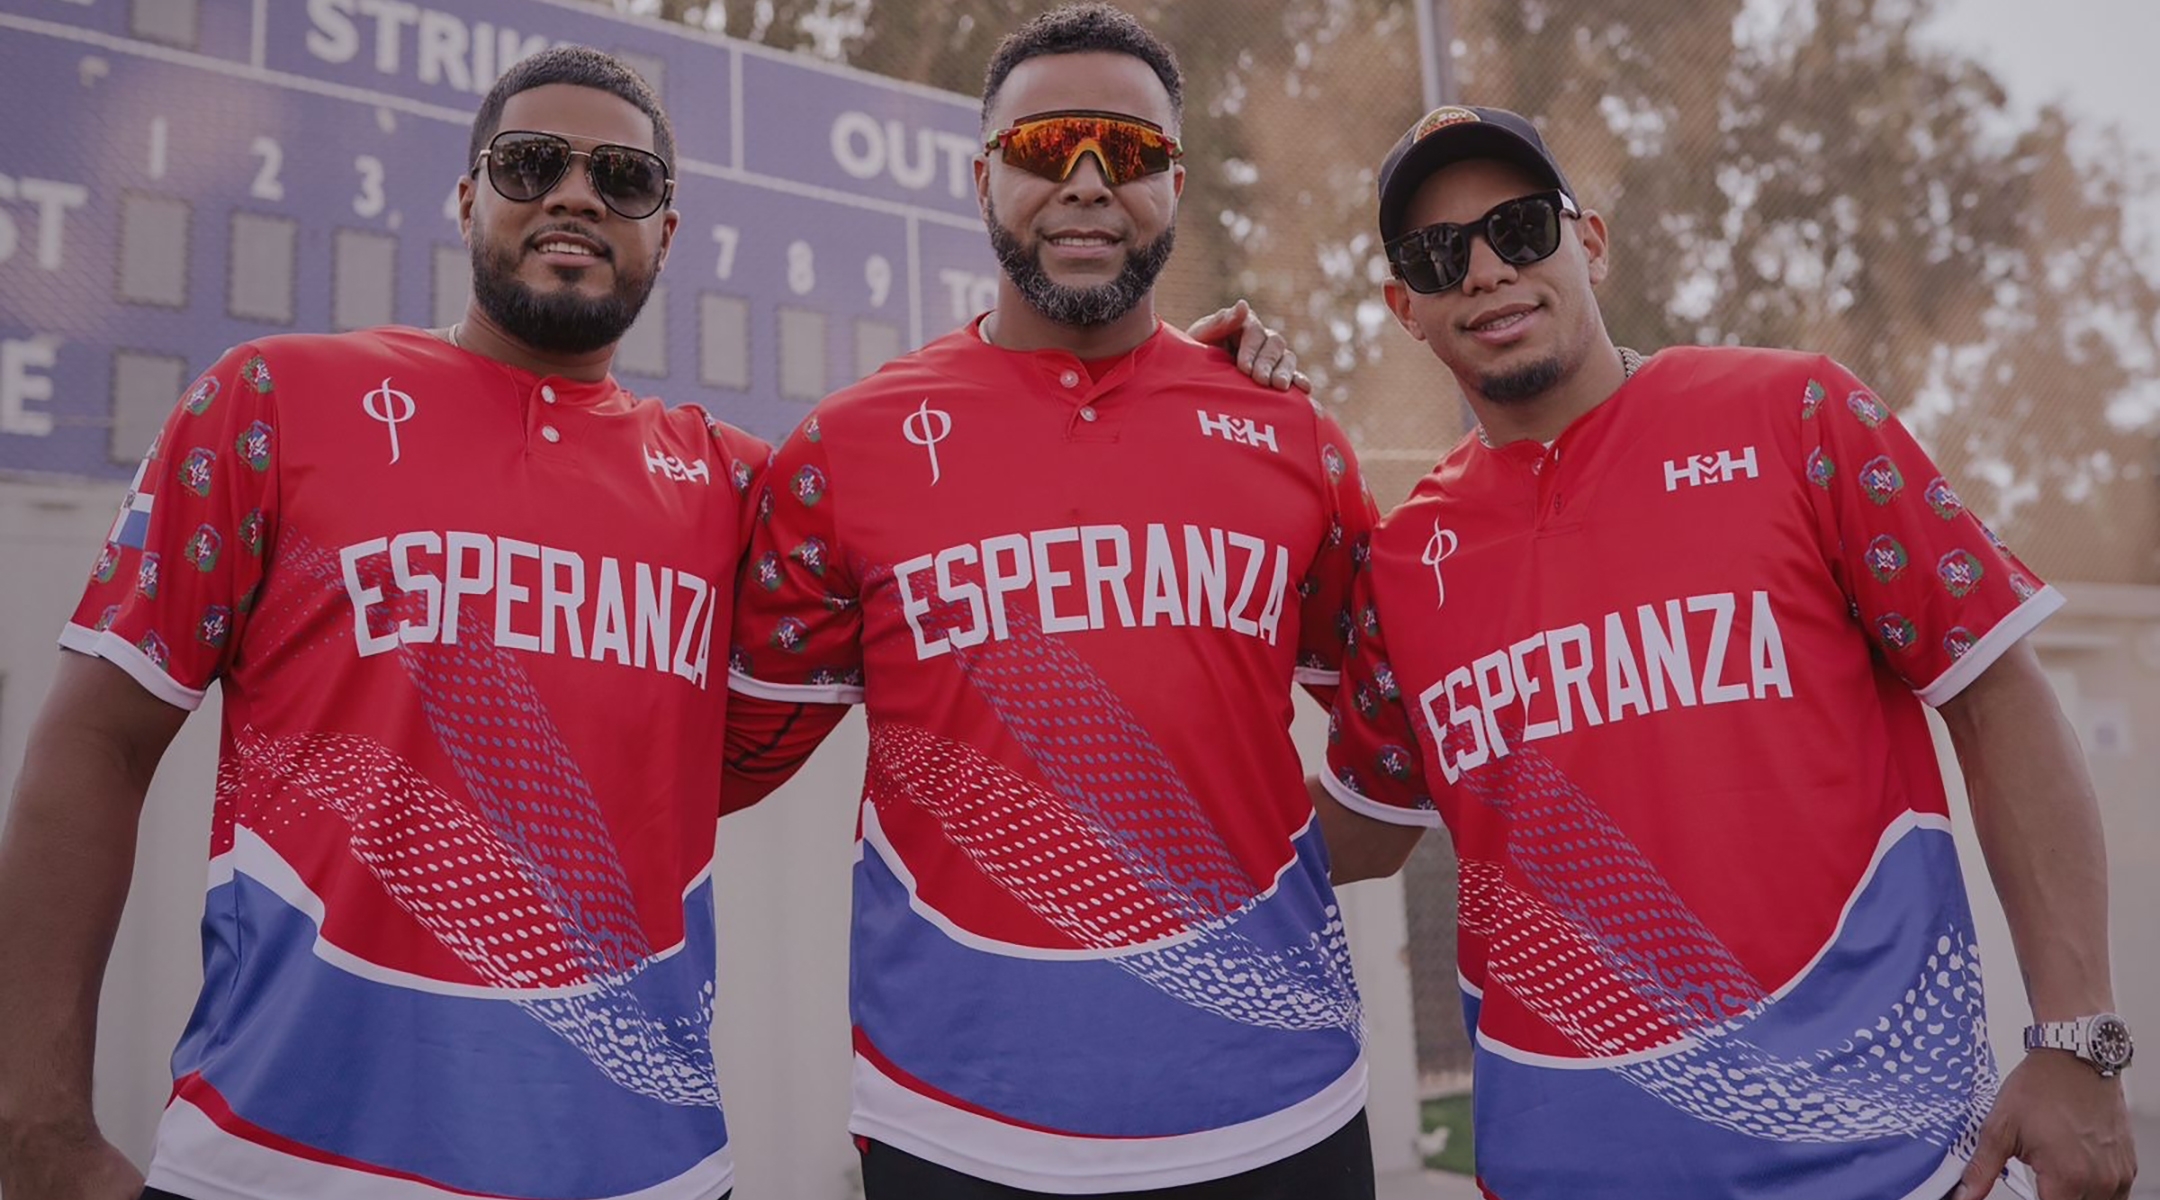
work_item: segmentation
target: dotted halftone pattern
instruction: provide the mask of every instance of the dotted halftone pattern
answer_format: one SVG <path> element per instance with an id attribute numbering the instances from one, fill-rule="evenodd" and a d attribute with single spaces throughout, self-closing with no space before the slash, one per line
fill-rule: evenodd
<path id="1" fill-rule="evenodd" d="M 1508 864 L 1466 859 L 1460 866 L 1460 912 L 1464 931 L 1489 939 L 1488 986 L 1498 985 L 1590 1058 L 1652 1051 L 1686 1038 L 1695 1044 L 1666 1055 L 1614 1066 L 1611 1070 L 1689 1116 L 1753 1137 L 1791 1142 L 1842 1142 L 1890 1136 L 1917 1137 L 1968 1153 L 1995 1095 L 1995 1067 L 1987 1044 L 1977 951 L 1969 929 L 1945 929 L 1904 997 L 1835 1047 L 1793 1059 L 1762 1048 L 1763 1028 L 1779 1020 L 1778 1004 L 1694 914 L 1642 851 L 1557 768 L 1509 731 L 1513 753 L 1463 782 L 1473 800 L 1503 813 L 1511 826 Z"/>
<path id="2" fill-rule="evenodd" d="M 218 783 L 219 844 L 228 844 L 233 823 L 268 833 L 327 811 L 345 821 L 350 852 L 403 910 L 487 984 L 505 989 L 580 987 L 578 994 L 512 1000 L 626 1089 L 667 1103 L 718 1107 L 719 1095 L 709 1041 L 714 984 L 708 979 L 687 1012 L 656 1012 L 631 987 L 654 954 L 637 918 L 630 885 L 595 796 L 515 658 L 495 646 L 485 622 L 461 623 L 456 644 L 394 650 L 417 691 L 428 726 L 454 764 L 465 795 L 451 795 L 377 741 L 351 735 L 310 733 L 271 738 L 242 729 Z M 273 620 L 300 611 L 279 603 L 308 588 L 342 588 L 336 558 L 287 531 L 280 559 L 284 578 L 270 592 L 263 614 Z M 363 586 L 382 586 L 387 596 L 378 628 L 421 615 L 422 595 L 399 593 L 381 563 L 363 567 Z"/>
<path id="3" fill-rule="evenodd" d="M 955 664 L 1026 753 L 1043 783 L 1032 782 L 971 747 L 920 729 L 881 721 L 872 727 L 868 787 L 873 804 L 913 804 L 934 816 L 945 836 L 1012 897 L 1083 947 L 1115 949 L 1185 934 L 1176 945 L 1113 957 L 1116 964 L 1180 1001 L 1253 1026 L 1288 1029 L 1343 1028 L 1362 1037 L 1362 1016 L 1339 912 L 1333 904 L 1302 946 L 1265 946 L 1240 932 L 1239 922 L 1259 905 L 1259 889 L 1230 851 L 1209 816 L 1139 720 L 1079 656 L 1043 632 L 1033 614 L 1013 614 L 1010 638 L 952 651 Z"/>

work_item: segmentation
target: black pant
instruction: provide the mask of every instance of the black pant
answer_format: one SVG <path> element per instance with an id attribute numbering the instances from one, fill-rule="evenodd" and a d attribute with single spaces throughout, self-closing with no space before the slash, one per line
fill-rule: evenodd
<path id="1" fill-rule="evenodd" d="M 1090 1196 L 1090 1200 L 1372 1200 L 1376 1192 L 1368 1122 L 1362 1111 L 1338 1132 L 1298 1154 L 1233 1176 L 1176 1187 Z M 982 1180 L 927 1161 L 875 1141 L 862 1142 L 864 1200 L 1061 1200 L 1058 1194 L 1030 1191 Z"/>

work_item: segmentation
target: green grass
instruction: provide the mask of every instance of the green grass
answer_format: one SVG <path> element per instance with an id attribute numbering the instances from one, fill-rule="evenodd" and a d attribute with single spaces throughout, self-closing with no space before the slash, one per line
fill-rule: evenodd
<path id="1" fill-rule="evenodd" d="M 1440 1153 L 1425 1158 L 1424 1165 L 1428 1168 L 1469 1175 L 1474 1173 L 1474 1163 L 1470 1095 L 1460 1095 L 1427 1100 L 1421 1104 L 1422 1130 L 1429 1132 L 1444 1125 L 1451 1130 L 1446 1146 Z"/>

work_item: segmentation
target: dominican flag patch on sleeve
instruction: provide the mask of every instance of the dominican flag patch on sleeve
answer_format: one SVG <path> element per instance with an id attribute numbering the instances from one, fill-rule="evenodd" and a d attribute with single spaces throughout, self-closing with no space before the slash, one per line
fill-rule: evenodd
<path id="1" fill-rule="evenodd" d="M 141 550 L 145 547 L 154 498 L 152 492 L 145 486 L 149 479 L 149 471 L 156 454 L 156 446 L 141 461 L 123 501 L 107 540 L 121 548 Z"/>

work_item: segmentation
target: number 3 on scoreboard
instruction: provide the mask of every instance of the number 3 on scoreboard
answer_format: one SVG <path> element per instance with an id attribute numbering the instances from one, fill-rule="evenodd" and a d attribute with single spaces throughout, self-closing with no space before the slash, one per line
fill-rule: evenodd
<path id="1" fill-rule="evenodd" d="M 355 158 L 355 168 L 360 176 L 360 190 L 352 202 L 353 211 L 362 218 L 372 218 L 380 214 L 385 206 L 385 198 L 382 186 L 384 181 L 384 168 L 380 159 L 370 155 L 360 155 Z"/>

